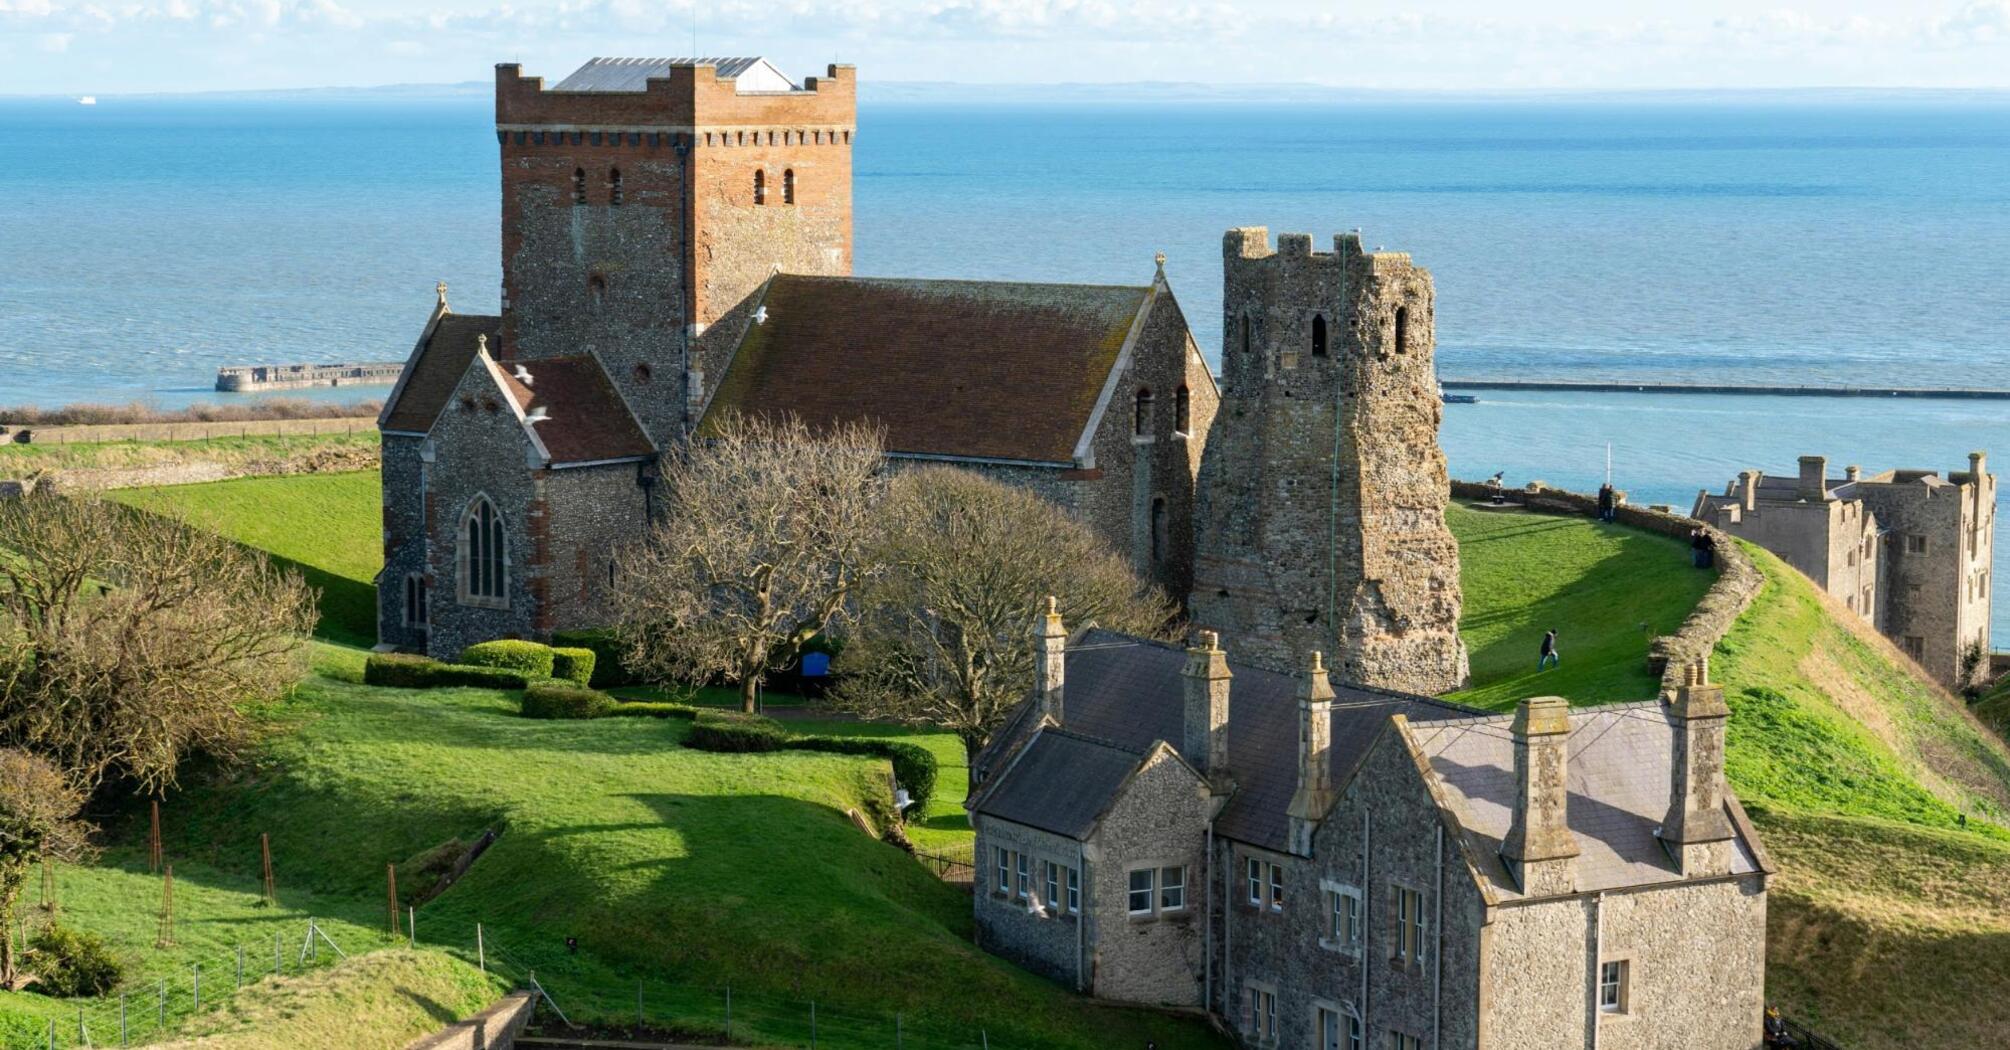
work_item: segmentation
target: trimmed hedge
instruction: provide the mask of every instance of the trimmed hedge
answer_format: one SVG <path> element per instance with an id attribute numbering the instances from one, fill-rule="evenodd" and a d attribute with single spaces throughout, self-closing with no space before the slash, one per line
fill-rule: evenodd
<path id="1" fill-rule="evenodd" d="M 552 655 L 552 677 L 571 681 L 583 686 L 591 685 L 597 658 L 596 654 L 590 649 L 569 647 L 554 647 L 550 650 Z"/>
<path id="2" fill-rule="evenodd" d="M 523 717 L 545 719 L 590 719 L 600 717 L 610 712 L 617 706 L 615 701 L 606 694 L 568 682 L 546 681 L 532 684 L 524 691 L 520 711 Z"/>
<path id="3" fill-rule="evenodd" d="M 554 656 L 552 648 L 537 642 L 518 640 L 496 640 L 468 646 L 459 654 L 459 662 L 468 665 L 501 668 L 520 672 L 531 678 L 552 678 L 554 667 Z"/>
<path id="4" fill-rule="evenodd" d="M 919 745 L 893 740 L 853 737 L 805 736 L 792 739 L 787 746 L 791 749 L 884 757 L 891 761 L 896 780 L 908 791 L 915 808 L 924 809 L 936 787 L 938 764 L 934 754 Z"/>
<path id="5" fill-rule="evenodd" d="M 602 689 L 633 684 L 637 681 L 622 664 L 622 648 L 614 632 L 607 629 L 591 629 L 553 632 L 552 643 L 557 646 L 590 650 L 596 655 L 590 685 Z"/>
<path id="6" fill-rule="evenodd" d="M 613 709 L 604 713 L 605 717 L 637 717 L 670 718 L 694 721 L 698 714 L 698 709 L 687 705 L 667 702 L 639 701 L 618 701 Z"/>
<path id="7" fill-rule="evenodd" d="M 890 760 L 896 780 L 908 791 L 916 809 L 926 808 L 938 781 L 938 763 L 933 753 L 918 745 L 901 741 L 859 737 L 839 737 L 795 734 L 775 720 L 761 716 L 708 710 L 698 712 L 691 732 L 685 737 L 684 746 L 707 751 L 731 753 L 755 753 L 797 750 L 880 757 Z"/>
<path id="8" fill-rule="evenodd" d="M 368 656 L 363 679 L 367 685 L 413 689 L 461 686 L 513 690 L 525 688 L 529 683 L 526 675 L 507 669 L 444 663 L 414 654 L 382 653 Z"/>

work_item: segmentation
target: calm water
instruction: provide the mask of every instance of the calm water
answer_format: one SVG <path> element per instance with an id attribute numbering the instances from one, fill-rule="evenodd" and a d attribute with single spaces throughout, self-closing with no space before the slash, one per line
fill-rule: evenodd
<path id="1" fill-rule="evenodd" d="M 1209 356 L 1219 340 L 1219 237 L 1227 226 L 1258 223 L 1317 236 L 1360 225 L 1369 244 L 1409 250 L 1438 275 L 1440 366 L 1446 376 L 2010 386 L 2010 107 L 1954 104 L 1746 105 L 1402 103 L 1337 107 L 1133 106 L 1080 110 L 866 107 L 856 148 L 856 260 L 859 273 L 1142 283 L 1157 250 Z M 0 403 L 147 398 L 169 405 L 203 396 L 221 363 L 397 358 L 407 352 L 441 278 L 463 311 L 494 311 L 499 287 L 496 149 L 488 101 L 327 103 L 106 100 L 100 106 L 0 101 Z M 1837 462 L 1955 468 L 1978 446 L 2010 467 L 2010 403 L 1485 394 L 1486 404 L 1449 407 L 1444 439 L 1456 473 L 1593 485 L 1612 441 L 1621 483 L 1646 498 L 1680 504 L 1746 465 L 1787 472 L 1800 452 L 1824 451 Z M 1998 578 L 1998 645 L 2010 644 L 2010 557 Z"/>

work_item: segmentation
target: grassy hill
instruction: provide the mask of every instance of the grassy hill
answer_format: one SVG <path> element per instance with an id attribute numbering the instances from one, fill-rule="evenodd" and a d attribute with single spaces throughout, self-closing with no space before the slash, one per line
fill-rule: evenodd
<path id="1" fill-rule="evenodd" d="M 503 989 L 498 981 L 484 977 L 473 964 L 440 952 L 388 949 L 348 959 L 332 967 L 297 976 L 264 980 L 230 999 L 223 1007 L 185 1023 L 175 1037 L 160 1044 L 161 1050 L 293 1050 L 304 1047 L 342 1047 L 346 1050 L 399 1050 L 412 1041 L 489 1006 Z"/>
<path id="2" fill-rule="evenodd" d="M 374 471 L 248 478 L 199 484 L 126 489 L 110 493 L 116 500 L 156 512 L 176 515 L 270 553 L 282 564 L 300 569 L 307 583 L 321 591 L 319 636 L 346 644 L 367 646 L 375 641 L 375 595 L 373 581 L 382 564 L 379 475 Z"/>
<path id="3" fill-rule="evenodd" d="M 1449 698 L 1482 707 L 1504 708 L 1533 695 L 1560 695 L 1578 704 L 1639 700 L 1654 696 L 1658 683 L 1646 667 L 1647 647 L 1655 636 L 1673 633 L 1713 581 L 1714 573 L 1692 568 L 1687 547 L 1667 537 L 1585 519 L 1518 513 L 1477 511 L 1454 504 L 1446 517 L 1460 544 L 1465 607 L 1460 629 L 1470 652 L 1472 685 Z M 1535 664 L 1545 630 L 1558 630 L 1559 664 L 1539 673 Z"/>

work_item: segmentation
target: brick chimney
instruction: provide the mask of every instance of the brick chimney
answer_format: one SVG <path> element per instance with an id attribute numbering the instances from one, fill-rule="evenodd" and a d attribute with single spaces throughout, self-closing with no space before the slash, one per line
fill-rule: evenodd
<path id="1" fill-rule="evenodd" d="M 1825 502 L 1828 498 L 1826 483 L 1826 458 L 1821 456 L 1800 456 L 1799 461 L 1799 470 L 1798 497 L 1803 500 L 1818 502 Z"/>
<path id="2" fill-rule="evenodd" d="M 1300 679 L 1298 690 L 1298 765 L 1297 786 L 1288 810 L 1290 849 L 1301 855 L 1310 855 L 1312 833 L 1333 802 L 1330 786 L 1330 746 L 1333 691 L 1321 652 L 1314 651 Z"/>
<path id="3" fill-rule="evenodd" d="M 1759 483 L 1762 477 L 1762 472 L 1755 470 L 1741 471 L 1742 484 L 1741 501 L 1744 512 L 1748 514 L 1756 510 Z"/>
<path id="4" fill-rule="evenodd" d="M 1706 666 L 1699 662 L 1688 666 L 1685 683 L 1678 688 L 1668 711 L 1674 732 L 1671 802 L 1658 834 L 1683 876 L 1704 877 L 1729 873 L 1733 831 L 1725 814 L 1725 727 L 1729 712 L 1721 687 L 1708 685 Z"/>
<path id="5" fill-rule="evenodd" d="M 1229 787 L 1227 737 L 1231 674 L 1216 631 L 1201 631 L 1196 645 L 1187 649 L 1187 660 L 1182 672 L 1184 754 L 1205 775 L 1216 793 L 1224 793 Z"/>
<path id="6" fill-rule="evenodd" d="M 1066 634 L 1056 597 L 1048 596 L 1044 609 L 1033 628 L 1037 661 L 1035 689 L 1040 699 L 1041 712 L 1058 723 L 1063 723 L 1063 687 L 1064 683 Z"/>
<path id="7" fill-rule="evenodd" d="M 1512 724 L 1517 795 L 1509 829 L 1500 852 L 1510 864 L 1524 895 L 1541 896 L 1572 893 L 1575 889 L 1575 859 L 1580 851 L 1567 819 L 1568 770 L 1566 746 L 1570 731 L 1568 702 L 1561 697 L 1539 697 L 1519 702 Z"/>

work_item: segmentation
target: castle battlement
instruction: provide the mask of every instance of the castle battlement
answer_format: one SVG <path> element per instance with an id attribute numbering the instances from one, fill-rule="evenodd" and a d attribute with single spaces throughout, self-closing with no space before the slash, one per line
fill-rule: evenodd
<path id="1" fill-rule="evenodd" d="M 1409 252 L 1363 249 L 1360 231 L 1337 233 L 1333 238 L 1333 249 L 1328 252 L 1314 251 L 1312 235 L 1303 233 L 1280 233 L 1274 248 L 1270 244 L 1268 228 L 1259 226 L 1232 228 L 1224 236 L 1224 258 L 1252 262 L 1269 260 L 1300 261 L 1332 267 L 1344 266 L 1350 259 L 1371 272 L 1382 274 L 1398 273 L 1415 267 Z"/>
<path id="2" fill-rule="evenodd" d="M 496 118 L 499 131 L 560 129 L 565 131 L 730 129 L 837 129 L 847 140 L 856 123 L 856 78 L 853 66 L 830 64 L 824 77 L 806 77 L 800 89 L 742 91 L 733 77 L 721 77 L 718 66 L 709 62 L 677 64 L 671 59 L 661 75 L 630 77 L 641 82 L 641 89 L 562 89 L 546 87 L 543 77 L 523 77 L 519 63 L 496 65 Z"/>

